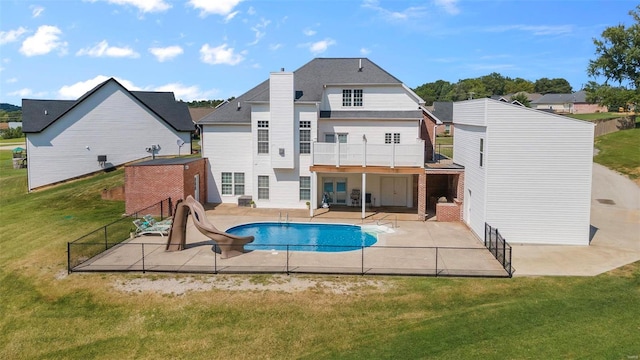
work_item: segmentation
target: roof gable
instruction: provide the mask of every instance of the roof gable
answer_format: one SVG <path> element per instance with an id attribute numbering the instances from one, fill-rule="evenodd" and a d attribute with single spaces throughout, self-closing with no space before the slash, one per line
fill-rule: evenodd
<path id="1" fill-rule="evenodd" d="M 194 127 L 186 103 L 176 102 L 173 93 L 167 92 L 159 92 L 129 91 L 112 77 L 95 87 L 76 100 L 45 100 L 23 99 L 22 103 L 23 115 L 23 132 L 28 133 L 36 133 L 42 131 L 59 119 L 103 87 L 108 83 L 113 82 L 124 91 L 129 94 L 142 103 L 143 105 L 177 131 L 193 131 Z"/>
<path id="2" fill-rule="evenodd" d="M 402 82 L 374 63 L 366 58 L 316 58 L 294 71 L 294 89 L 296 93 L 295 102 L 321 102 L 325 85 L 386 85 L 403 86 Z M 223 104 L 213 113 L 201 119 L 198 124 L 250 123 L 250 107 L 244 102 L 269 102 L 269 80 L 267 79 L 247 92 L 230 102 Z"/>

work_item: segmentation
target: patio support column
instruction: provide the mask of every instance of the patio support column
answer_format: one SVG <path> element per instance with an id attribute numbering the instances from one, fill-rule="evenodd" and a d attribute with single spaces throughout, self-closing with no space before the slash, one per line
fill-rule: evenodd
<path id="1" fill-rule="evenodd" d="M 366 173 L 362 172 L 362 184 L 361 189 L 362 187 L 361 194 L 361 219 L 364 219 L 366 216 Z"/>
<path id="2" fill-rule="evenodd" d="M 427 214 L 426 210 L 427 206 L 427 196 L 426 192 L 427 188 L 427 181 L 426 172 L 423 172 L 418 175 L 418 216 L 420 220 L 425 220 Z"/>
<path id="3" fill-rule="evenodd" d="M 313 218 L 314 212 L 314 211 L 317 207 L 318 200 L 317 187 L 317 174 L 314 170 L 311 173 L 311 180 L 310 178 L 311 184 L 311 191 L 309 211 L 310 211 L 309 216 Z"/>

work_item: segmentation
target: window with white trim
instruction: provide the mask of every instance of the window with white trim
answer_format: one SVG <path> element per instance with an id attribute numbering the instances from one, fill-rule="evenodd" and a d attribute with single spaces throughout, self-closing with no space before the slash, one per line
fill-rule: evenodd
<path id="1" fill-rule="evenodd" d="M 221 172 L 222 195 L 245 195 L 244 178 L 244 173 Z"/>
<path id="2" fill-rule="evenodd" d="M 339 143 L 347 143 L 347 141 L 348 133 L 325 133 L 325 142 L 330 143 L 335 143 L 337 138 Z"/>
<path id="3" fill-rule="evenodd" d="M 342 106 L 352 106 L 352 90 L 350 89 L 343 89 L 342 92 Z"/>
<path id="4" fill-rule="evenodd" d="M 392 144 L 392 143 L 396 144 L 400 144 L 400 133 L 385 133 L 385 144 Z"/>
<path id="5" fill-rule="evenodd" d="M 361 89 L 354 89 L 353 92 L 353 106 L 356 107 L 362 107 L 363 105 L 363 90 Z"/>
<path id="6" fill-rule="evenodd" d="M 233 177 L 231 172 L 222 172 L 221 177 L 222 189 L 222 195 L 233 195 Z"/>
<path id="7" fill-rule="evenodd" d="M 311 178 L 308 176 L 301 176 L 299 180 L 299 194 L 300 200 L 310 200 L 311 198 Z"/>
<path id="8" fill-rule="evenodd" d="M 258 121 L 257 145 L 257 154 L 269 154 L 269 121 Z"/>
<path id="9" fill-rule="evenodd" d="M 300 145 L 299 143 L 300 149 L 300 154 L 310 154 L 311 150 L 311 121 L 300 121 L 299 139 Z"/>
<path id="10" fill-rule="evenodd" d="M 244 179 L 245 178 L 244 173 L 234 173 L 234 195 L 243 195 L 245 194 L 245 190 Z"/>
<path id="11" fill-rule="evenodd" d="M 261 200 L 268 200 L 269 198 L 269 176 L 258 176 L 258 199 Z"/>
<path id="12" fill-rule="evenodd" d="M 482 137 L 480 140 L 480 150 L 479 155 L 480 155 L 479 159 L 480 167 L 483 167 L 484 159 L 484 140 Z"/>

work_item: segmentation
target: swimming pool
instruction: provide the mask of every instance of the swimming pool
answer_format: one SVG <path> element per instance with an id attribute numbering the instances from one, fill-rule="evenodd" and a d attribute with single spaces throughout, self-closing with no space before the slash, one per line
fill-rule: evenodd
<path id="1" fill-rule="evenodd" d="M 375 236 L 365 232 L 358 226 L 345 224 L 292 223 L 261 222 L 240 225 L 230 228 L 226 232 L 234 235 L 243 236 L 251 235 L 255 237 L 254 242 L 245 245 L 244 248 L 248 250 L 288 250 L 295 251 L 340 252 L 357 250 L 375 244 L 377 240 Z"/>

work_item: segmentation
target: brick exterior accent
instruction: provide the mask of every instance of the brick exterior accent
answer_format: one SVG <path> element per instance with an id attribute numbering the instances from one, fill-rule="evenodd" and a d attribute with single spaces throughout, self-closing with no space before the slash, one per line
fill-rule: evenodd
<path id="1" fill-rule="evenodd" d="M 453 203 L 440 203 L 436 204 L 436 213 L 437 221 L 442 222 L 448 222 L 461 221 L 460 212 L 461 206 L 461 202 L 455 202 Z"/>
<path id="2" fill-rule="evenodd" d="M 102 200 L 117 200 L 124 201 L 125 199 L 125 189 L 124 184 L 123 186 L 119 186 L 114 188 L 108 189 L 103 189 L 101 196 Z"/>
<path id="3" fill-rule="evenodd" d="M 138 210 L 146 208 L 165 199 L 171 198 L 174 205 L 180 199 L 184 199 L 188 195 L 193 195 L 195 188 L 195 175 L 199 173 L 200 183 L 200 198 L 196 199 L 202 203 L 206 202 L 206 159 L 201 158 L 185 164 L 142 165 L 138 166 L 134 164 L 125 167 L 125 173 L 126 205 L 126 213 L 131 214 Z"/>

